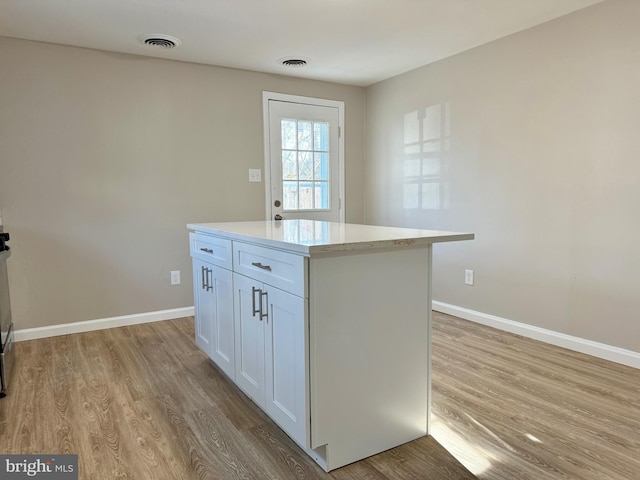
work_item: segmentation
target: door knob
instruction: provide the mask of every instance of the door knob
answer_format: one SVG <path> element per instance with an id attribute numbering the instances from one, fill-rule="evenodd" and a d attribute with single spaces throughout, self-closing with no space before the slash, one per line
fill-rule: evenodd
<path id="1" fill-rule="evenodd" d="M 276 214 L 274 217 L 274 220 L 279 221 L 277 220 L 282 220 L 283 218 L 280 214 Z"/>

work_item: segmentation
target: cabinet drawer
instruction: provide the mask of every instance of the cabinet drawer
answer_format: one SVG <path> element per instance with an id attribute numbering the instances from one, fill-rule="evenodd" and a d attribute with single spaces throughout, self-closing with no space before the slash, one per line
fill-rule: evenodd
<path id="1" fill-rule="evenodd" d="M 234 271 L 264 283 L 304 298 L 307 297 L 306 281 L 307 273 L 307 263 L 305 257 L 269 248 L 233 241 Z"/>
<path id="2" fill-rule="evenodd" d="M 232 242 L 229 240 L 213 236 L 204 235 L 196 233 L 189 233 L 191 258 L 197 258 L 230 270 L 232 269 Z"/>

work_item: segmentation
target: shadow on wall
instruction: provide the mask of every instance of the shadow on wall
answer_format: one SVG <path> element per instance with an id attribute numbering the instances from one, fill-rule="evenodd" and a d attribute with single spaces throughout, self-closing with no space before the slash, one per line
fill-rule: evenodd
<path id="1" fill-rule="evenodd" d="M 447 102 L 421 108 L 404 114 L 403 139 L 403 151 L 401 173 L 402 183 L 402 204 L 404 210 L 448 210 L 450 205 L 450 185 L 449 174 L 451 122 L 451 104 Z"/>

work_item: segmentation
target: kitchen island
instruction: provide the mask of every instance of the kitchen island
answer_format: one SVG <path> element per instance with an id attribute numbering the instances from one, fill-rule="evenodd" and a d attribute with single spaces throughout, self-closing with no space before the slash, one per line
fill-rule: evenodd
<path id="1" fill-rule="evenodd" d="M 196 342 L 212 360 L 306 452 L 327 471 L 332 470 L 429 434 L 430 386 L 431 263 L 433 243 L 474 239 L 474 234 L 299 220 L 189 224 L 195 300 Z"/>

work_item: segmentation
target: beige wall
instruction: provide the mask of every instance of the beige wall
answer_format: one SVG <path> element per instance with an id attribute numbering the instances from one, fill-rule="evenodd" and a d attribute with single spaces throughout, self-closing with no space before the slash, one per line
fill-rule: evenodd
<path id="1" fill-rule="evenodd" d="M 435 246 L 434 298 L 447 303 L 587 339 L 640 352 L 640 215 L 640 28 L 640 3 L 636 0 L 612 0 L 375 85 L 367 89 L 365 193 L 366 223 L 471 231 L 477 234 L 475 242 Z M 442 139 L 429 144 L 440 152 L 424 156 L 441 162 L 441 197 L 435 198 L 432 190 L 419 199 L 410 184 L 414 158 L 409 141 L 415 139 L 416 111 L 426 115 L 426 136 Z M 471 288 L 463 284 L 465 268 L 475 269 L 476 285 Z"/>
<path id="2" fill-rule="evenodd" d="M 13 254 L 8 263 L 14 320 L 18 329 L 184 307 L 193 304 L 186 224 L 192 222 L 264 219 L 264 184 L 248 183 L 248 168 L 263 168 L 262 90 L 346 101 L 346 173 L 349 186 L 346 201 L 348 222 L 362 222 L 363 214 L 364 89 L 321 82 L 10 39 L 0 37 L 0 204 L 6 229 L 12 236 Z M 169 287 L 169 270 L 182 270 L 182 285 Z"/>
<path id="3" fill-rule="evenodd" d="M 640 352 L 640 324 L 637 320 L 640 222 L 636 221 L 640 195 L 640 162 L 636 139 L 640 120 L 639 3 L 633 0 L 610 0 L 590 8 L 367 88 L 360 88 L 264 74 L 0 38 L 0 208 L 14 248 L 9 264 L 14 319 L 19 329 L 189 306 L 193 304 L 186 227 L 187 222 L 261 219 L 264 215 L 264 184 L 248 184 L 247 168 L 263 168 L 262 90 L 346 101 L 347 221 L 472 231 L 478 236 L 473 242 L 435 246 L 435 298 L 447 303 Z M 428 155 L 430 168 L 441 161 L 440 194 L 436 200 L 433 189 L 415 194 L 415 155 L 411 151 L 420 113 L 424 131 L 441 153 Z M 182 286 L 169 287 L 169 270 L 182 271 Z M 476 271 L 476 286 L 463 286 L 464 268 Z"/>

